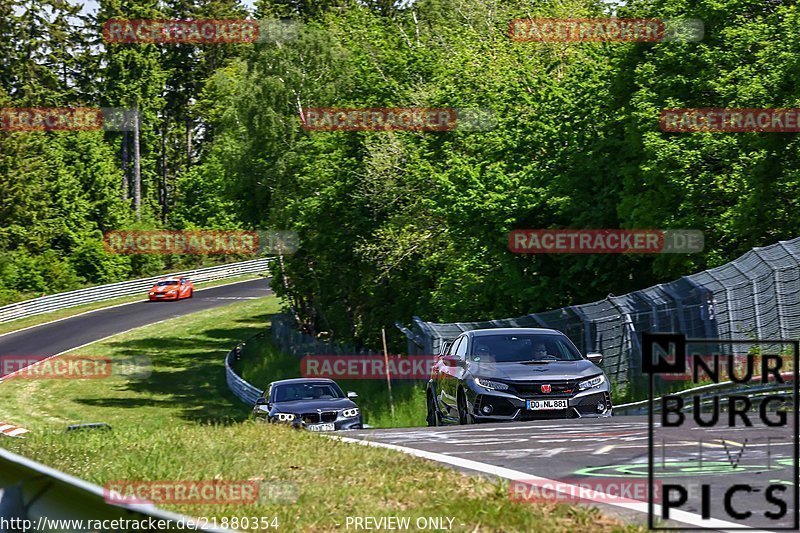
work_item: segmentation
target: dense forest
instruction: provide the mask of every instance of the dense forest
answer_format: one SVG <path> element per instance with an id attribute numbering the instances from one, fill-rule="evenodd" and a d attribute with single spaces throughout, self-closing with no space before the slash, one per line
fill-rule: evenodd
<path id="1" fill-rule="evenodd" d="M 796 133 L 665 133 L 658 128 L 661 109 L 685 107 L 800 107 L 800 17 L 795 2 L 755 0 L 630 0 L 623 6 L 598 1 L 420 0 L 395 5 L 388 0 L 259 0 L 252 9 L 235 0 L 101 0 L 91 13 L 66 0 L 0 0 L 0 107 L 115 107 L 138 110 L 139 131 L 35 132 L 0 131 L 0 303 L 190 265 L 205 258 L 108 254 L 103 247 L 102 232 L 118 229 L 276 229 L 297 231 L 302 245 L 296 254 L 284 257 L 273 286 L 297 312 L 307 330 L 374 345 L 382 327 L 417 316 L 442 321 L 499 318 L 579 303 L 651 285 L 728 261 L 752 247 L 799 236 L 800 149 Z M 508 231 L 519 228 L 695 228 L 706 232 L 703 253 L 650 255 L 518 255 L 507 249 Z M 519 43 L 509 38 L 509 21 L 525 17 L 611 17 L 695 18 L 704 21 L 703 40 L 642 43 Z M 489 110 L 494 120 L 490 128 L 448 131 L 329 132 L 303 129 L 303 109 L 314 107 L 387 107 L 403 106 Z M 110 19 L 246 19 L 277 21 L 294 31 L 277 31 L 252 44 L 118 44 L 103 41 L 103 24 Z"/>

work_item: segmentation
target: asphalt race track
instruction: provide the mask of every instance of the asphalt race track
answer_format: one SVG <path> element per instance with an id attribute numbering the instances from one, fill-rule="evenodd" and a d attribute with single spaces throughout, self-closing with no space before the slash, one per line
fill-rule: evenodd
<path id="1" fill-rule="evenodd" d="M 196 290 L 192 298 L 177 301 L 159 302 L 148 302 L 143 292 L 143 301 L 94 311 L 48 324 L 41 325 L 0 336 L 0 355 L 52 356 L 131 329 L 195 312 L 231 304 L 240 299 L 249 299 L 268 296 L 271 292 L 267 278 L 253 280 L 205 289 L 200 288 Z"/>
<path id="2" fill-rule="evenodd" d="M 447 463 L 463 471 L 520 480 L 539 478 L 599 491 L 606 495 L 586 493 L 592 501 L 582 500 L 631 522 L 647 525 L 648 424 L 646 416 L 617 416 L 603 419 L 553 420 L 534 422 L 348 432 L 347 436 L 379 445 L 400 446 L 406 452 Z M 792 418 L 785 427 L 766 428 L 755 421 L 754 427 L 702 428 L 689 424 L 676 428 L 655 428 L 653 461 L 657 503 L 659 496 L 659 483 L 684 485 L 687 489 L 687 502 L 669 515 L 675 522 L 656 521 L 656 527 L 701 528 L 727 529 L 745 526 L 766 530 L 791 527 L 795 508 Z M 778 495 L 788 504 L 785 518 L 774 520 L 763 516 L 764 511 L 778 511 L 777 507 L 765 500 L 765 487 L 771 484 L 786 486 L 786 491 Z M 748 520 L 732 518 L 724 510 L 724 494 L 729 487 L 739 483 L 752 485 L 753 493 L 735 492 L 730 500 L 736 512 L 753 511 Z M 710 517 L 721 522 L 701 518 L 701 484 L 710 485 Z M 544 494 L 548 487 L 557 486 L 539 481 L 535 492 L 517 492 L 515 496 L 523 499 Z M 633 501 L 615 498 L 621 488 L 632 490 Z M 510 482 L 509 495 L 526 486 Z M 655 515 L 660 517 L 661 507 L 656 506 Z"/>

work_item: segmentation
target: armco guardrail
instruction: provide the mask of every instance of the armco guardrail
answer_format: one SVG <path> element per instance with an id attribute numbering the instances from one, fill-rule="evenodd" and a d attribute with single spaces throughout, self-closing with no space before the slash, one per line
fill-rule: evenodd
<path id="1" fill-rule="evenodd" d="M 233 368 L 233 364 L 239 359 L 243 347 L 251 340 L 263 337 L 265 333 L 262 332 L 239 344 L 226 355 L 225 364 L 226 380 L 229 388 L 236 397 L 250 406 L 254 406 L 257 400 L 261 395 L 261 390 L 249 383 L 238 375 Z"/>
<path id="2" fill-rule="evenodd" d="M 6 322 L 39 314 L 64 309 L 83 304 L 102 301 L 119 297 L 142 293 L 151 287 L 155 281 L 166 275 L 152 277 L 92 287 L 68 292 L 45 296 L 0 307 L 0 323 Z M 240 275 L 267 272 L 274 258 L 263 258 L 200 269 L 178 272 L 170 275 L 178 275 L 189 276 L 194 282 L 202 282 L 235 277 Z"/>
<path id="3" fill-rule="evenodd" d="M 220 528 L 202 527 L 195 522 L 192 527 L 187 526 L 194 518 L 158 509 L 151 505 L 124 505 L 112 504 L 105 501 L 103 488 L 61 472 L 8 451 L 0 449 L 0 517 L 6 522 L 4 527 L 0 521 L 0 533 L 24 531 L 89 531 L 88 521 L 119 520 L 137 521 L 139 527 L 109 526 L 103 530 L 134 531 L 156 531 L 165 530 L 188 531 L 196 530 L 225 532 L 230 531 Z M 53 522 L 57 520 L 66 520 L 60 524 Z M 78 524 L 79 519 L 84 521 L 83 525 Z"/>

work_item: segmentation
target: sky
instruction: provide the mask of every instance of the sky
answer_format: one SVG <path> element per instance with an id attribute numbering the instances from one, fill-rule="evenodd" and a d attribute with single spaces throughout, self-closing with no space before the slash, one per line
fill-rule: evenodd
<path id="1" fill-rule="evenodd" d="M 98 6 L 97 2 L 94 0 L 69 0 L 70 3 L 83 5 L 83 11 L 87 13 L 91 13 L 96 11 Z M 242 0 L 244 5 L 252 9 L 254 6 L 254 0 Z"/>
<path id="2" fill-rule="evenodd" d="M 82 4 L 84 7 L 83 11 L 87 13 L 96 12 L 98 5 L 96 0 L 68 0 L 72 3 L 77 4 Z M 619 6 L 625 5 L 625 0 L 601 0 L 607 4 L 615 4 Z M 242 0 L 245 6 L 253 9 L 255 0 Z M 403 0 L 403 4 L 408 4 L 413 3 L 414 0 Z"/>

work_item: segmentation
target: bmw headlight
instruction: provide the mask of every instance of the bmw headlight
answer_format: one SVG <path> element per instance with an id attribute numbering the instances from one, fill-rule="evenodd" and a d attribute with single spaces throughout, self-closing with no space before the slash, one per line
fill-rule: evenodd
<path id="1" fill-rule="evenodd" d="M 605 375 L 600 375 L 581 382 L 577 385 L 579 390 L 585 390 L 597 387 L 601 385 L 605 382 Z"/>
<path id="2" fill-rule="evenodd" d="M 294 420 L 296 416 L 295 414 L 287 413 L 278 413 L 274 416 L 276 417 L 278 421 L 285 422 L 290 422 Z"/>
<path id="3" fill-rule="evenodd" d="M 345 418 L 353 418 L 358 416 L 360 412 L 358 408 L 352 408 L 350 409 L 346 409 L 342 411 L 342 416 Z"/>
<path id="4" fill-rule="evenodd" d="M 508 390 L 509 386 L 507 384 L 495 381 L 479 378 L 475 378 L 476 383 L 482 387 L 489 389 L 496 390 Z"/>

